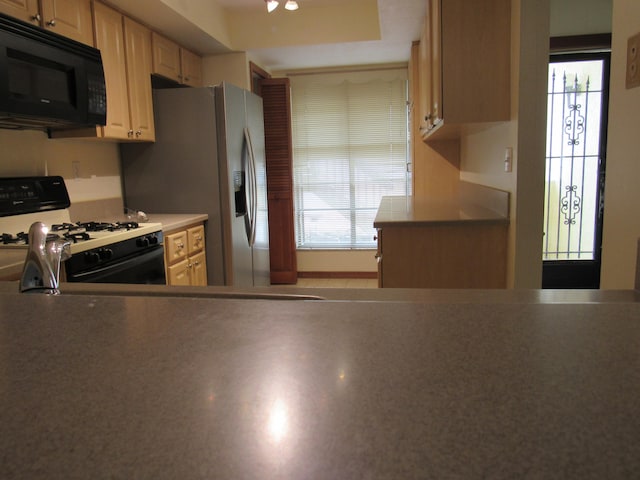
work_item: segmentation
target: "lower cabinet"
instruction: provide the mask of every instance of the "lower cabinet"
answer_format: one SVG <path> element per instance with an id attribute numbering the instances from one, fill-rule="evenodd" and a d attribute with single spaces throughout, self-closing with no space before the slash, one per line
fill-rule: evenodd
<path id="1" fill-rule="evenodd" d="M 202 286 L 207 286 L 207 275 L 205 247 L 205 236 L 203 223 L 197 225 L 176 231 L 168 232 L 164 235 L 165 257 L 165 262 L 167 273 L 167 285 L 173 285 Z"/>
<path id="2" fill-rule="evenodd" d="M 378 249 L 377 254 L 379 287 L 398 288 L 506 288 L 507 236 L 508 225 L 504 223 L 458 223 L 406 226 L 385 226 L 377 230 Z"/>

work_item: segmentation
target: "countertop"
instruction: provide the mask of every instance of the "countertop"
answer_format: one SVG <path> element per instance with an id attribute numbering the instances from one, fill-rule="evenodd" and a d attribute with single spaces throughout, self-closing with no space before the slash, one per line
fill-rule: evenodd
<path id="1" fill-rule="evenodd" d="M 147 214 L 149 222 L 158 223 L 162 223 L 164 232 L 169 232 L 183 228 L 194 224 L 203 222 L 208 219 L 208 214 L 202 214 L 194 213 L 192 214 Z M 18 278 L 21 273 L 26 255 L 26 249 L 0 248 L 0 279 L 9 279 Z"/>
<path id="2" fill-rule="evenodd" d="M 16 284 L 0 284 L 0 453 L 0 478 L 307 479 L 512 478 L 640 478 L 640 416 L 636 413 L 640 391 L 640 305 L 635 292 L 615 292 L 569 301 L 547 302 L 534 292 L 520 296 L 514 291 L 476 292 L 470 301 L 466 291 L 415 291 L 413 301 L 381 301 L 229 299 L 179 296 L 65 294 L 54 296 L 8 293 Z M 441 296 L 441 302 L 430 302 L 431 295 Z"/>
<path id="3" fill-rule="evenodd" d="M 400 196 L 387 196 L 382 198 L 374 223 L 374 227 L 379 228 L 386 226 L 418 226 L 490 223 L 508 224 L 508 217 L 502 214 L 478 204 L 462 200 L 457 198 L 444 201 L 408 198 Z"/>
<path id="4" fill-rule="evenodd" d="M 162 223 L 163 227 L 163 232 L 169 232 L 187 227 L 195 224 L 204 222 L 208 219 L 208 215 L 195 213 L 193 214 L 173 214 L 151 213 L 147 213 L 148 219 L 149 222 Z"/>

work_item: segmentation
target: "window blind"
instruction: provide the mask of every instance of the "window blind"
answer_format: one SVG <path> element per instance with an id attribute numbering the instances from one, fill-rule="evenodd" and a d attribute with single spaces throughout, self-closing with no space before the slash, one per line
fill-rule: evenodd
<path id="1" fill-rule="evenodd" d="M 292 99 L 293 160 L 296 248 L 375 248 L 373 221 L 382 196 L 410 194 L 410 182 L 408 176 L 407 82 L 405 70 L 384 71 L 363 73 L 308 75 L 291 78 Z"/>

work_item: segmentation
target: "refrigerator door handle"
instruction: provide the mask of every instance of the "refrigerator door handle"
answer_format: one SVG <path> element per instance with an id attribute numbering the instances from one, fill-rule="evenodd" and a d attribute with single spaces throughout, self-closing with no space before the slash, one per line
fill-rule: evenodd
<path id="1" fill-rule="evenodd" d="M 248 175 L 248 181 L 249 185 L 247 189 L 247 206 L 249 221 L 248 241 L 250 246 L 253 246 L 255 242 L 256 230 L 257 208 L 257 179 L 255 161 L 255 156 L 253 146 L 249 129 L 245 126 L 244 131 L 244 135 L 247 146 L 247 150 L 249 155 L 249 161 L 247 165 Z"/>

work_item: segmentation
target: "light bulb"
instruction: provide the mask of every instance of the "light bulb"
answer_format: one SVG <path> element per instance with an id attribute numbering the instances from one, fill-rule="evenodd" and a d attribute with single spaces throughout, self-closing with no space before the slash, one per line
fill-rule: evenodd
<path id="1" fill-rule="evenodd" d="M 286 4 L 285 3 L 285 8 L 292 11 L 298 9 L 298 5 L 296 1 L 294 0 L 288 0 Z"/>
<path id="2" fill-rule="evenodd" d="M 279 3 L 277 0 L 265 0 L 267 4 L 267 11 L 270 13 L 276 9 L 278 7 Z"/>

